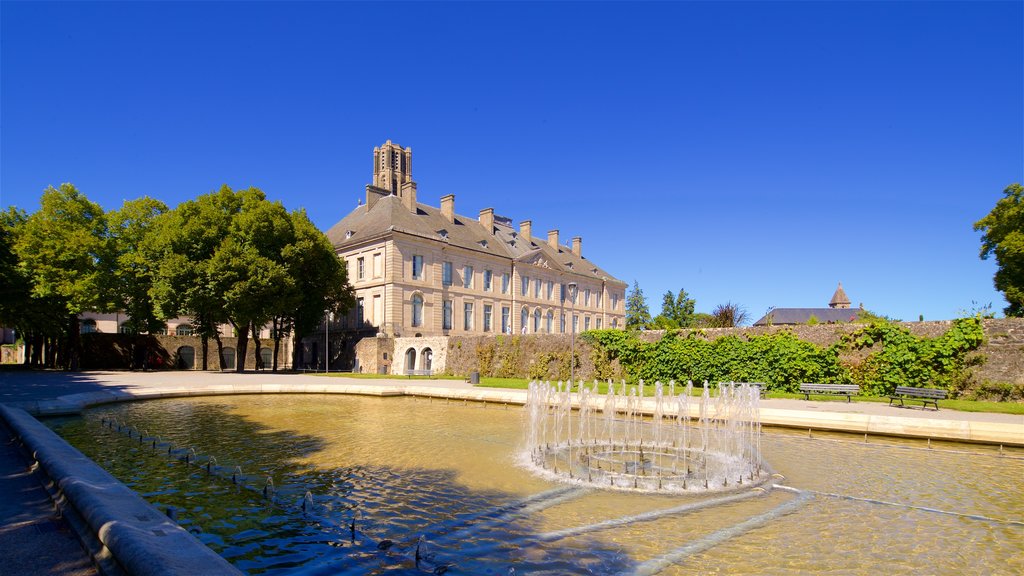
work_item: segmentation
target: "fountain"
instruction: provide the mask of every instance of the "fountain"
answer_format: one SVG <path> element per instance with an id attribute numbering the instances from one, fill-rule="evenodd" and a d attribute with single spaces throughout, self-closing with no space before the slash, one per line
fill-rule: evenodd
<path id="1" fill-rule="evenodd" d="M 526 448 L 529 466 L 545 475 L 604 488 L 664 493 L 722 492 L 762 485 L 771 480 L 771 472 L 762 460 L 760 448 L 759 395 L 757 388 L 744 384 L 721 384 L 714 398 L 706 385 L 698 401 L 692 397 L 693 387 L 689 381 L 677 396 L 674 381 L 665 386 L 659 382 L 654 385 L 654 398 L 645 403 L 643 383 L 630 388 L 624 381 L 619 389 L 609 381 L 606 394 L 600 395 L 597 382 L 591 388 L 581 383 L 573 393 L 571 383 L 534 382 L 529 385 L 526 409 Z M 643 416 L 645 406 L 649 408 L 652 402 L 654 415 L 647 421 Z"/>

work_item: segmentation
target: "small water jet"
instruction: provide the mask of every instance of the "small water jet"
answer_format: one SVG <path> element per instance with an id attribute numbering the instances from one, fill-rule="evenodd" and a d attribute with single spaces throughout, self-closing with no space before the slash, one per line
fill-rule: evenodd
<path id="1" fill-rule="evenodd" d="M 529 385 L 526 413 L 526 442 L 530 465 L 544 474 L 605 488 L 675 493 L 715 492 L 739 490 L 763 484 L 770 480 L 770 471 L 761 458 L 760 441 L 759 396 L 758 388 L 744 384 L 721 384 L 715 397 L 705 385 L 699 399 L 692 397 L 693 387 L 689 382 L 677 396 L 675 383 L 656 383 L 654 397 L 645 401 L 643 382 L 633 388 L 623 383 L 619 389 L 609 382 L 607 393 L 600 394 L 596 382 L 592 388 L 581 383 L 575 393 L 571 383 L 535 382 Z M 654 415 L 649 420 L 644 417 L 645 412 Z"/>

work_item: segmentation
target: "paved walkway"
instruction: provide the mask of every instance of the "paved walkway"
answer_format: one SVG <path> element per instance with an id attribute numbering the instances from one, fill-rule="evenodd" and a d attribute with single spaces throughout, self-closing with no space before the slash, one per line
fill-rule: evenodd
<path id="1" fill-rule="evenodd" d="M 386 379 L 328 378 L 311 374 L 175 372 L 96 372 L 74 373 L 52 372 L 0 372 L 0 403 L 18 406 L 33 412 L 54 413 L 76 409 L 99 401 L 205 393 L 274 392 L 296 391 L 307 392 L 338 391 L 383 395 L 411 393 L 493 401 L 523 402 L 524 390 L 477 389 L 460 380 L 390 378 Z M 36 474 L 29 470 L 29 460 L 16 448 L 7 428 L 0 426 L 0 573 L 67 575 L 77 576 L 95 573 L 87 557 L 63 521 L 54 516 L 52 505 Z M 875 402 L 852 403 L 770 399 L 760 402 L 763 423 L 854 430 L 861 424 L 874 426 L 864 432 L 880 429 L 899 435 L 912 428 L 925 431 L 964 430 L 995 430 L 1005 435 L 1007 429 L 1024 442 L 1024 416 L 893 407 Z"/>

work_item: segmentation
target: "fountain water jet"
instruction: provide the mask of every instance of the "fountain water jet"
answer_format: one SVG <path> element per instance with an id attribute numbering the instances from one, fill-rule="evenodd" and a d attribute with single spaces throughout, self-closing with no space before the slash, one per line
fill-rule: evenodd
<path id="1" fill-rule="evenodd" d="M 619 390 L 611 383 L 602 397 L 596 384 L 591 388 L 581 384 L 575 394 L 569 386 L 534 381 L 529 385 L 526 409 L 526 447 L 529 466 L 543 474 L 605 488 L 674 493 L 716 492 L 737 490 L 760 485 L 770 481 L 770 471 L 761 458 L 760 441 L 759 394 L 757 388 L 744 384 L 722 383 L 713 397 L 706 384 L 698 401 L 691 397 L 692 382 L 676 395 L 674 382 L 654 384 L 654 399 L 645 400 L 643 382 L 631 388 L 624 383 Z M 644 418 L 645 412 L 654 415 L 649 420 Z"/>

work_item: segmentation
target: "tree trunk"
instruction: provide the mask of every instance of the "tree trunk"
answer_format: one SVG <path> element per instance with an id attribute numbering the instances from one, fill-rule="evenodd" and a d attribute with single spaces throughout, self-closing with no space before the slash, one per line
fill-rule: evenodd
<path id="1" fill-rule="evenodd" d="M 67 338 L 64 362 L 64 367 L 70 371 L 77 371 L 80 369 L 81 349 L 81 336 L 77 314 L 69 314 L 67 329 Z"/>
<path id="2" fill-rule="evenodd" d="M 216 344 L 218 360 L 218 365 L 220 370 L 223 371 L 225 368 L 225 363 L 223 351 L 223 344 L 220 335 L 219 329 L 213 332 L 214 338 Z"/>
<path id="3" fill-rule="evenodd" d="M 239 325 L 232 321 L 232 324 L 238 336 L 237 340 L 236 365 L 236 371 L 240 373 L 244 372 L 245 360 L 246 354 L 248 347 L 248 334 L 249 328 L 248 324 L 239 327 Z"/>
<path id="4" fill-rule="evenodd" d="M 201 338 L 202 356 L 202 370 L 207 372 L 208 368 L 208 347 L 209 339 L 208 335 L 204 332 Z"/>
<path id="5" fill-rule="evenodd" d="M 256 371 L 260 371 L 265 369 L 261 355 L 259 335 L 260 328 L 254 323 L 250 323 L 254 345 L 254 363 Z"/>
<path id="6" fill-rule="evenodd" d="M 297 331 L 293 331 L 292 336 L 293 347 L 292 350 L 292 367 L 294 371 L 302 368 L 304 360 L 303 355 L 304 349 L 303 351 L 301 340 Z"/>
<path id="7" fill-rule="evenodd" d="M 281 335 L 281 327 L 278 318 L 273 318 L 273 335 L 274 343 L 272 365 L 272 371 L 277 373 L 278 367 L 278 355 L 280 347 Z"/>

